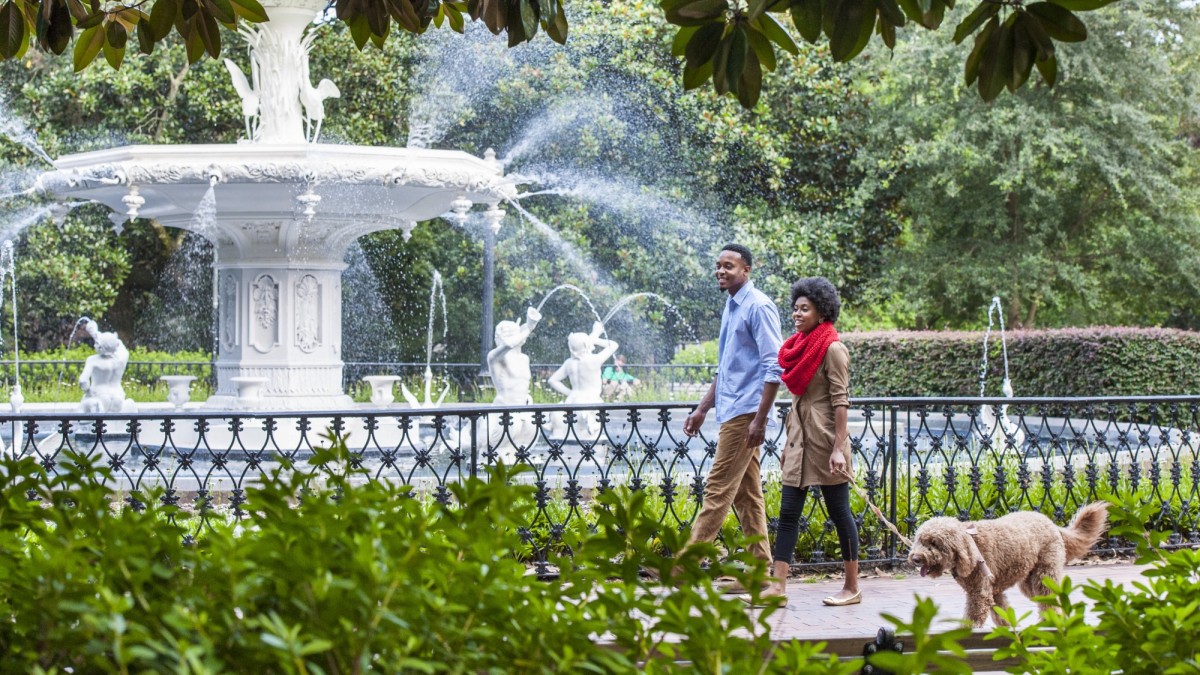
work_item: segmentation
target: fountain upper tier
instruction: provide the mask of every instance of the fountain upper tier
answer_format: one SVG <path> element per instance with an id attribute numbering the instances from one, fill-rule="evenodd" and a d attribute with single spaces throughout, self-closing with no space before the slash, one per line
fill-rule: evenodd
<path id="1" fill-rule="evenodd" d="M 244 253 L 245 225 L 263 221 L 300 221 L 314 243 L 321 241 L 330 254 L 339 258 L 351 241 L 370 231 L 402 227 L 446 213 L 455 199 L 463 197 L 475 203 L 496 203 L 513 197 L 517 192 L 497 163 L 458 151 L 307 144 L 288 145 L 262 144 L 169 146 L 129 146 L 66 156 L 55 162 L 58 169 L 40 177 L 41 188 L 57 196 L 99 201 L 114 209 L 114 217 L 151 217 L 162 224 L 198 231 L 223 246 L 233 245 Z M 197 205 L 212 186 L 219 206 L 211 224 L 196 218 Z M 295 242 L 277 241 L 281 248 L 294 249 Z"/>

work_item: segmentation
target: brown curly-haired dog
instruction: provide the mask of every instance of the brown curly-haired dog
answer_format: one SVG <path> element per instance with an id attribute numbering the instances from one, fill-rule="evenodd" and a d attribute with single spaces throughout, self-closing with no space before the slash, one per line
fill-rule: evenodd
<path id="1" fill-rule="evenodd" d="M 948 571 L 967 594 L 966 618 L 976 627 L 984 626 L 989 612 L 997 625 L 1004 623 L 992 607 L 1008 607 L 1004 592 L 1017 583 L 1023 595 L 1030 598 L 1050 593 L 1042 581 L 1043 577 L 1060 580 L 1066 562 L 1083 556 L 1099 538 L 1105 528 L 1107 517 L 1107 504 L 1097 501 L 1081 508 L 1066 528 L 1059 527 L 1046 516 L 1035 512 L 1018 512 L 992 520 L 963 522 L 947 517 L 932 518 L 918 529 L 908 561 L 920 568 L 921 576 L 937 577 Z"/>

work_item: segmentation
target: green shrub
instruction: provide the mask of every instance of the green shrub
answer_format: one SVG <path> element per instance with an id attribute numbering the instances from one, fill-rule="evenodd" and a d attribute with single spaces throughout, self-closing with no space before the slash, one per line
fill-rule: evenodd
<path id="1" fill-rule="evenodd" d="M 319 481 L 284 468 L 222 513 L 202 499 L 197 506 L 211 512 L 204 527 L 171 496 L 132 493 L 121 500 L 103 485 L 108 471 L 84 456 L 73 456 L 51 477 L 33 460 L 0 459 L 0 672 L 269 672 L 296 673 L 394 672 L 548 672 L 856 673 L 862 659 L 839 662 L 817 645 L 772 642 L 768 629 L 775 606 L 753 614 L 710 584 L 716 575 L 732 575 L 751 587 L 765 578 L 764 564 L 740 552 L 703 569 L 701 561 L 718 555 L 716 547 L 699 545 L 672 559 L 659 550 L 681 550 L 687 534 L 659 522 L 645 491 L 610 490 L 593 501 L 591 528 L 573 528 L 563 535 L 574 558 L 554 558 L 560 577 L 539 581 L 516 559 L 525 545 L 520 532 L 538 503 L 533 487 L 509 484 L 517 473 L 500 466 L 486 479 L 451 485 L 448 499 L 423 503 L 409 489 L 365 478 L 341 442 L 312 458 Z M 1021 662 L 1012 672 L 1108 672 L 1115 663 L 1128 673 L 1193 672 L 1200 638 L 1199 553 L 1189 550 L 1162 554 L 1163 535 L 1143 531 L 1156 509 L 1129 499 L 1113 509 L 1114 534 L 1139 542 L 1147 592 L 1095 583 L 1085 589 L 1100 623 L 1090 627 L 1066 580 L 1047 601 L 1059 609 L 1031 628 L 993 632 L 1012 641 L 1006 651 Z M 905 636 L 906 653 L 873 656 L 872 661 L 897 673 L 970 672 L 959 656 L 967 629 L 933 631 L 936 608 L 926 599 L 909 618 L 888 617 Z M 648 566 L 664 579 L 665 586 L 652 588 L 641 572 Z"/>
<path id="2" fill-rule="evenodd" d="M 1009 369 L 1016 395 L 1033 397 L 1160 395 L 1200 393 L 1200 333 L 1168 329 L 1114 328 L 1086 328 L 1037 331 L 1015 331 L 1007 334 Z M 891 396 L 978 396 L 984 333 L 959 332 L 898 332 L 846 333 L 841 336 L 852 357 L 852 395 L 858 397 Z M 993 331 L 988 346 L 987 396 L 999 396 L 1004 370 L 999 335 Z"/>
<path id="3" fill-rule="evenodd" d="M 0 672 L 71 669 L 76 672 L 285 672 L 289 673 L 408 672 L 667 672 L 685 668 L 705 673 L 761 671 L 764 654 L 777 653 L 771 672 L 848 673 L 854 670 L 806 645 L 771 645 L 768 620 L 774 607 L 752 616 L 739 600 L 721 595 L 711 582 L 715 575 L 733 575 L 749 586 L 765 579 L 765 565 L 742 553 L 703 569 L 701 559 L 717 556 L 715 547 L 699 545 L 675 560 L 656 554 L 654 540 L 679 551 L 686 535 L 645 516 L 645 495 L 612 491 L 598 498 L 594 533 L 571 531 L 566 536 L 575 558 L 553 560 L 561 573 L 557 580 L 537 580 L 516 557 L 523 545 L 520 531 L 536 504 L 531 487 L 509 485 L 515 473 L 500 466 L 488 478 L 450 485 L 450 500 L 423 505 L 405 488 L 365 479 L 340 442 L 312 458 L 321 480 L 306 481 L 301 472 L 282 470 L 225 515 L 213 512 L 202 530 L 178 505 L 163 505 L 158 495 L 130 495 L 122 503 L 102 484 L 107 471 L 83 456 L 73 456 L 50 478 L 31 460 L 0 459 Z M 643 564 L 656 568 L 671 590 L 654 592 L 640 574 Z"/>
<path id="4" fill-rule="evenodd" d="M 717 365 L 718 345 L 717 340 L 709 340 L 702 342 L 688 345 L 677 351 L 672 360 L 672 364 L 689 365 Z"/>

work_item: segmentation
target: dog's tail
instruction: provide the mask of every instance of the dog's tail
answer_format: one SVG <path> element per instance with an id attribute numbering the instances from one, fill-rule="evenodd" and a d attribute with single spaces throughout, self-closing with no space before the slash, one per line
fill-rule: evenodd
<path id="1" fill-rule="evenodd" d="M 1107 502 L 1094 502 L 1081 508 L 1076 514 L 1068 526 L 1060 529 L 1065 544 L 1067 561 L 1082 557 L 1087 553 L 1105 530 L 1107 519 Z"/>

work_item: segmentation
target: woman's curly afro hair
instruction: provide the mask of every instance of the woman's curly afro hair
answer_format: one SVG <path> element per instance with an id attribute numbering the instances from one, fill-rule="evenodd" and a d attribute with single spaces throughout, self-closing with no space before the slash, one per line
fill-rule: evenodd
<path id="1" fill-rule="evenodd" d="M 791 307 L 795 306 L 796 300 L 801 297 L 806 297 L 819 313 L 824 320 L 834 324 L 837 320 L 840 312 L 840 300 L 837 290 L 829 280 L 823 277 L 808 277 L 799 279 L 792 285 L 791 294 Z"/>

